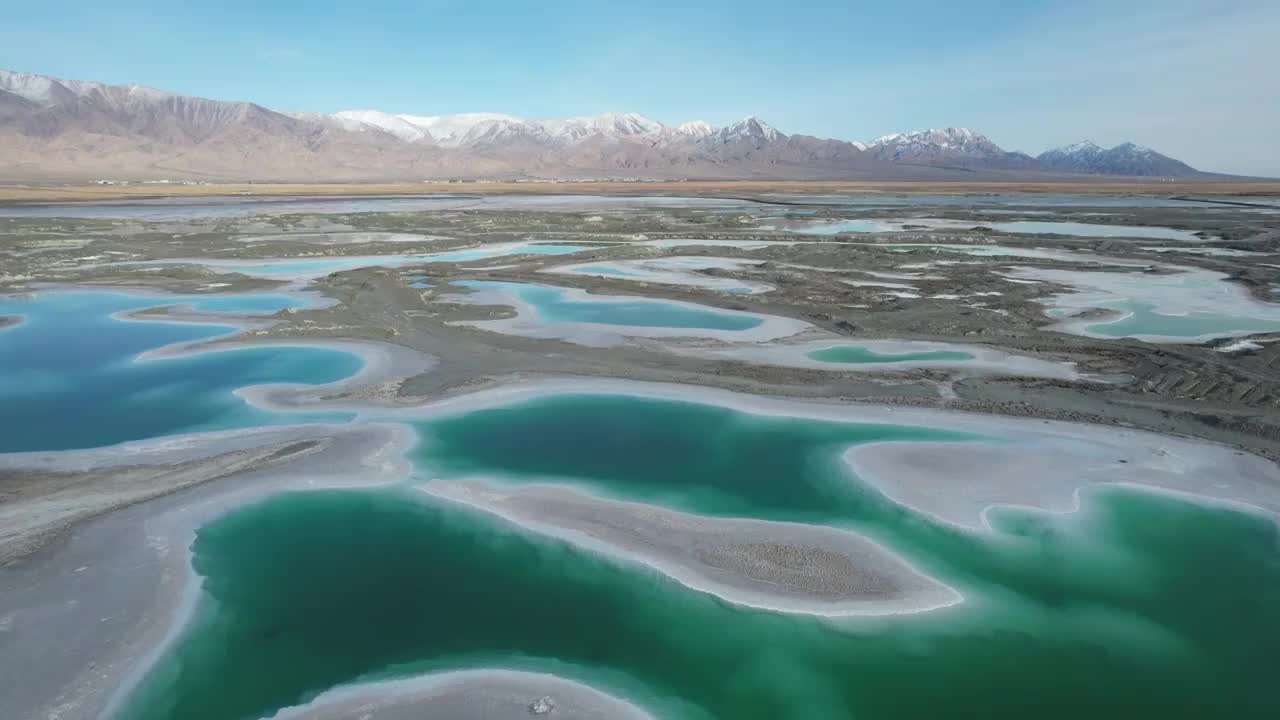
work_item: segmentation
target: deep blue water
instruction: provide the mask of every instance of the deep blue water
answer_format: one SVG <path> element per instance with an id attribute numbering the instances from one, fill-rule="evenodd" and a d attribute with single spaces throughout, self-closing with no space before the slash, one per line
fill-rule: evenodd
<path id="1" fill-rule="evenodd" d="M 223 350 L 184 357 L 138 360 L 139 354 L 173 344 L 202 340 L 234 332 L 234 326 L 116 319 L 113 314 L 150 307 L 189 302 L 204 312 L 265 313 L 296 303 L 285 295 L 200 297 L 186 296 L 155 296 L 93 291 L 57 292 L 0 297 L 0 315 L 23 316 L 20 324 L 0 329 L 0 452 L 89 448 L 171 434 L 272 424 L 345 419 L 347 414 L 275 413 L 254 408 L 232 393 L 238 388 L 265 383 L 321 384 L 340 380 L 359 371 L 363 360 L 346 352 L 313 348 L 267 347 Z"/>

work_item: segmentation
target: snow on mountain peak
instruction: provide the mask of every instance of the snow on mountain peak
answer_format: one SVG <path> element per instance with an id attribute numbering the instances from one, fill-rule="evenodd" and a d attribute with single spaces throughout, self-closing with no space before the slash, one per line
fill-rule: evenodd
<path id="1" fill-rule="evenodd" d="M 1195 174 L 1195 170 L 1183 162 L 1167 157 L 1152 149 L 1129 142 L 1123 143 L 1110 148 L 1103 148 L 1091 142 L 1085 141 L 1041 153 L 1038 159 L 1042 165 L 1050 169 L 1099 174 L 1139 176 L 1174 176 Z"/>
<path id="2" fill-rule="evenodd" d="M 90 81 L 64 80 L 46 76 L 0 69 L 0 90 L 15 94 L 38 105 L 49 106 L 57 103 L 66 98 L 68 93 L 73 96 L 85 96 L 94 92 L 144 101 L 157 101 L 177 96 L 175 94 L 140 85 L 112 86 Z"/>
<path id="3" fill-rule="evenodd" d="M 785 137 L 782 133 L 761 120 L 755 116 L 750 116 L 717 131 L 715 135 L 724 142 L 743 140 L 749 140 L 757 142 L 773 142 Z"/>
<path id="4" fill-rule="evenodd" d="M 546 120 L 539 123 L 552 137 L 572 141 L 595 135 L 611 137 L 641 135 L 658 132 L 667 128 L 661 123 L 636 113 L 603 113 L 598 115 L 566 118 L 561 120 Z"/>
<path id="5" fill-rule="evenodd" d="M 1116 155 L 1129 155 L 1146 156 L 1156 154 L 1154 150 L 1131 142 L 1126 142 L 1110 148 L 1105 148 L 1090 141 L 1086 140 L 1048 151 L 1043 155 L 1055 157 L 1091 157 L 1105 154 Z"/>
<path id="6" fill-rule="evenodd" d="M 869 147 L 879 147 L 893 145 L 916 144 L 928 144 L 943 147 L 962 147 L 976 143 L 990 143 L 984 136 L 968 128 L 950 128 L 918 130 L 904 133 L 897 133 L 883 136 L 869 143 Z"/>
<path id="7" fill-rule="evenodd" d="M 43 76 L 5 70 L 0 70 L 0 90 L 15 94 L 39 105 L 46 105 L 53 102 L 54 89 L 58 84 L 54 79 Z"/>
<path id="8" fill-rule="evenodd" d="M 1084 140 L 1058 149 L 1057 151 L 1068 154 L 1089 153 L 1099 152 L 1103 149 L 1092 141 Z"/>
<path id="9" fill-rule="evenodd" d="M 1130 142 L 1125 142 L 1111 149 L 1114 151 L 1119 151 L 1132 153 L 1142 155 L 1146 155 L 1155 154 L 1155 151 L 1150 148 Z"/>
<path id="10" fill-rule="evenodd" d="M 675 128 L 676 133 L 697 138 L 705 137 L 714 133 L 716 128 L 704 121 L 698 120 L 684 123 Z"/>
<path id="11" fill-rule="evenodd" d="M 404 114 L 395 115 L 401 120 L 423 131 L 439 145 L 445 147 L 455 147 L 462 144 L 468 136 L 482 126 L 487 128 L 496 125 L 520 125 L 526 123 L 524 119 L 507 114 L 478 112 L 433 116 L 423 116 Z"/>
<path id="12" fill-rule="evenodd" d="M 421 140 L 429 136 L 425 130 L 392 114 L 375 110 L 353 110 L 334 113 L 330 117 L 337 121 L 345 129 L 352 131 L 365 131 L 372 128 L 387 132 L 403 140 L 412 142 Z"/>
<path id="13" fill-rule="evenodd" d="M 350 130 L 377 128 L 408 141 L 429 139 L 443 147 L 457 147 L 478 141 L 523 135 L 567 142 L 574 142 L 593 136 L 616 137 L 643 135 L 667 130 L 666 125 L 636 113 L 605 113 L 597 115 L 545 120 L 531 120 L 500 113 L 466 113 L 432 116 L 387 113 L 373 110 L 335 112 L 331 117 Z"/>

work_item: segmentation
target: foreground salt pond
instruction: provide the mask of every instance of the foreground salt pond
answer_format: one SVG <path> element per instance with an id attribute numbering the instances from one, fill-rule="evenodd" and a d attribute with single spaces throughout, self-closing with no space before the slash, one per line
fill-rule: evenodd
<path id="1" fill-rule="evenodd" d="M 407 487 L 287 493 L 238 509 L 199 530 L 192 550 L 203 593 L 190 622 L 117 714 L 127 719 L 264 717 L 336 686 L 447 671 L 492 668 L 555 673 L 634 703 L 660 718 L 872 718 L 935 717 L 1042 718 L 1204 716 L 1227 704 L 1240 716 L 1265 716 L 1276 708 L 1268 677 L 1280 654 L 1270 639 L 1280 632 L 1280 578 L 1275 517 L 1112 485 L 1104 478 L 1131 476 L 1141 482 L 1196 483 L 1203 473 L 1275 483 L 1275 468 L 1218 448 L 1137 433 L 966 416 L 779 404 L 728 395 L 727 404 L 682 400 L 636 388 L 640 394 L 557 391 L 456 402 L 413 422 L 423 439 L 412 457 L 427 485 L 489 477 L 515 489 L 568 484 L 602 498 L 628 498 L 708 516 L 788 520 L 867 533 L 964 594 L 964 603 L 937 612 L 872 619 L 826 619 L 726 603 L 608 552 L 591 551 Z M 1065 515 L 1009 507 L 987 515 L 988 528 L 974 532 L 892 500 L 900 488 L 852 475 L 840 459 L 850 444 L 866 450 L 924 445 L 1060 455 L 1051 469 L 1080 511 Z M 761 545 L 748 550 L 782 572 L 799 558 Z M 1006 474 L 977 498 L 999 503 L 1017 483 Z M 1077 493 L 1070 464 L 1103 483 Z"/>
<path id="2" fill-rule="evenodd" d="M 421 685 L 496 669 L 559 676 L 616 697 L 591 699 L 624 714 L 676 718 L 1027 717 L 1208 715 L 1226 703 L 1244 717 L 1275 711 L 1268 674 L 1280 659 L 1280 579 L 1275 512 L 1280 509 L 1280 472 L 1272 465 L 1230 449 L 1125 430 L 904 409 L 768 400 L 692 388 L 584 381 L 462 398 L 399 412 L 352 406 L 366 420 L 409 424 L 419 441 L 405 446 L 415 470 L 389 488 L 273 492 L 267 475 L 255 493 L 205 524 L 180 505 L 171 519 L 147 517 L 149 535 L 168 525 L 189 530 L 144 539 L 164 547 L 191 547 L 193 613 L 111 715 L 120 719 L 267 718 L 280 708 L 304 716 L 316 695 L 349 684 L 354 694 L 398 678 Z M 22 441 L 25 422 L 46 438 L 80 438 L 61 447 L 94 447 L 126 439 L 305 420 L 310 414 L 280 415 L 244 402 L 231 391 L 265 382 L 331 382 L 360 370 L 359 356 L 331 349 L 264 347 L 174 355 L 172 349 L 234 331 L 237 317 L 295 305 L 297 296 L 178 296 L 50 292 L 5 300 L 0 313 L 24 318 L 0 331 L 0 358 L 18 402 L 0 405 L 10 450 L 57 449 Z M 634 298 L 564 294 L 555 287 L 527 301 L 553 323 L 683 328 L 748 335 L 767 325 L 761 316 Z M 947 352 L 973 356 L 931 361 L 969 363 L 982 358 L 972 349 L 845 345 L 801 347 L 811 363 L 860 365 L 864 359 L 917 364 Z M 128 313 L 178 303 L 206 324 L 177 323 L 184 315 L 131 320 Z M 1216 503 L 1129 487 L 1125 482 L 1175 493 L 1211 494 Z M 160 420 L 146 428 L 121 421 L 133 412 Z M 76 350 L 90 335 L 101 345 L 95 357 Z M 543 286 L 513 284 L 502 297 Z M 227 324 L 207 324 L 213 313 L 228 313 Z M 41 421 L 43 401 L 61 408 Z"/>
<path id="3" fill-rule="evenodd" d="M 234 391 L 249 386 L 280 383 L 322 385 L 354 376 L 364 365 L 358 355 L 316 347 L 257 347 L 213 350 L 185 356 L 140 357 L 152 352 L 236 333 L 235 325 L 182 322 L 160 319 L 131 319 L 116 316 L 162 306 L 188 306 L 192 312 L 237 315 L 269 313 L 301 303 L 296 297 L 275 294 L 230 296 L 174 296 L 91 291 L 46 291 L 27 296 L 0 296 L 0 316 L 21 316 L 21 323 L 0 330 L 0 427 L 0 452 L 86 448 L 163 435 L 262 425 L 336 419 L 335 414 L 265 412 L 244 402 Z"/>

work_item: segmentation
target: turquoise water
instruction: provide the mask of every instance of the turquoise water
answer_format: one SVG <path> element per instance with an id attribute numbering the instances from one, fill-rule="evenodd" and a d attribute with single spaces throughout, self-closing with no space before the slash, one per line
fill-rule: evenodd
<path id="1" fill-rule="evenodd" d="M 1280 329 L 1280 317 L 1270 318 L 1237 316 L 1206 312 L 1189 312 L 1185 314 L 1173 315 L 1159 313 L 1157 304 L 1134 301 L 1118 301 L 1099 305 L 1105 308 L 1129 314 L 1121 319 L 1091 323 L 1085 328 L 1091 333 L 1113 337 L 1157 336 L 1188 339 L 1204 336 L 1225 336 L 1237 334 L 1272 332 Z"/>
<path id="2" fill-rule="evenodd" d="M 710 307 L 670 302 L 643 300 L 592 299 L 572 296 L 568 290 L 556 287 L 497 281 L 459 281 L 452 284 L 478 290 L 502 290 L 510 293 L 534 308 L 538 324 L 577 323 L 591 323 L 633 327 L 690 328 L 737 331 L 750 329 L 760 326 L 764 320 L 754 316 L 718 310 Z"/>
<path id="3" fill-rule="evenodd" d="M 1088 333 L 1106 337 L 1142 337 L 1154 340 L 1196 342 L 1206 339 L 1280 330 L 1280 304 L 1256 300 L 1244 287 L 1230 281 L 1226 274 L 1212 271 L 1184 269 L 1175 273 L 1116 273 L 1037 269 L 1018 269 L 1010 273 L 1017 278 L 1052 282 L 1071 287 L 1071 291 L 1055 295 L 1046 301 L 1051 307 L 1050 316 L 1068 323 L 1065 328 L 1070 333 L 1083 326 Z M 1072 320 L 1071 315 L 1097 308 L 1112 310 L 1125 316 L 1090 320 Z"/>
<path id="4" fill-rule="evenodd" d="M 112 314 L 187 301 L 203 312 L 271 312 L 293 301 L 286 296 L 150 296 L 121 293 L 76 291 L 0 297 L 0 315 L 23 315 L 21 324 L 0 329 L 0 437 L 0 452 L 89 448 L 171 434 L 272 424 L 344 419 L 346 414 L 272 413 L 253 408 L 231 393 L 237 388 L 266 383 L 326 384 L 353 375 L 362 367 L 362 360 L 349 353 L 312 348 L 269 347 L 226 350 L 182 357 L 137 361 L 138 354 L 175 344 L 207 339 L 234 332 L 234 327 L 169 321 L 132 321 L 112 318 Z"/>
<path id="5" fill-rule="evenodd" d="M 863 347 L 853 346 L 843 346 L 821 349 L 807 353 L 805 357 L 822 362 L 859 364 L 872 363 L 884 363 L 914 361 L 963 361 L 975 359 L 971 353 L 958 351 L 931 351 L 882 354 Z"/>
<path id="6" fill-rule="evenodd" d="M 600 265 L 592 265 L 589 270 L 579 269 L 572 270 L 575 272 L 585 274 L 605 275 L 632 278 L 647 276 L 646 273 L 637 272 L 612 265 L 598 264 Z"/>
<path id="7" fill-rule="evenodd" d="M 829 619 L 748 609 L 684 587 L 659 574 L 523 531 L 453 504 L 432 502 L 410 488 L 287 493 L 236 511 L 199 530 L 192 552 L 203 586 L 192 621 L 126 702 L 118 720 L 232 720 L 263 717 L 339 684 L 459 668 L 504 667 L 555 672 L 624 696 L 664 718 L 756 720 L 1077 719 L 1276 717 L 1280 707 L 1272 686 L 1280 648 L 1280 538 L 1273 520 L 1116 488 L 1085 493 L 1079 513 L 1059 514 L 1010 509 L 994 514 L 991 534 L 973 534 L 935 524 L 864 488 L 837 459 L 847 443 L 918 436 L 922 429 L 759 416 L 690 403 L 611 396 L 572 396 L 537 400 L 418 423 L 425 442 L 414 462 L 440 476 L 492 474 L 517 482 L 557 478 L 595 491 L 703 512 L 854 526 L 871 534 L 965 594 L 966 603 L 942 612 L 873 618 Z"/>

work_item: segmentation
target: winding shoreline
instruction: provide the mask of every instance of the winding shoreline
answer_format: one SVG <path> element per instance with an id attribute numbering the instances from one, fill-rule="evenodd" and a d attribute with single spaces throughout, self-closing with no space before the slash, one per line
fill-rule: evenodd
<path id="1" fill-rule="evenodd" d="M 1094 485 L 1065 475 L 1066 458 L 1088 457 L 1091 449 L 1104 448 L 1107 464 L 1123 463 L 1126 474 L 1144 466 L 1154 474 L 1196 476 L 1196 469 L 1235 467 L 1278 486 L 1280 477 L 1251 455 L 1240 461 L 1224 446 L 1128 429 L 931 409 L 780 396 L 768 398 L 686 384 L 613 380 L 541 373 L 499 380 L 494 387 L 474 392 L 469 386 L 419 398 L 403 392 L 402 380 L 436 369 L 438 360 L 426 352 L 390 342 L 331 338 L 252 337 L 279 324 L 279 319 L 199 312 L 180 304 L 164 312 L 128 311 L 121 319 L 210 323 L 235 328 L 225 335 L 155 349 L 134 359 L 181 357 L 253 347 L 315 347 L 351 353 L 362 359 L 362 369 L 347 378 L 320 386 L 277 384 L 242 387 L 233 392 L 252 406 L 274 411 L 335 409 L 355 412 L 363 423 L 357 426 L 281 426 L 176 436 L 90 451 L 0 455 L 0 470 L 42 468 L 44 472 L 87 473 L 118 467 L 213 462 L 221 454 L 262 452 L 296 443 L 319 443 L 274 465 L 231 471 L 73 519 L 71 538 L 39 548 L 14 574 L 0 578 L 0 591 L 20 586 L 13 578 L 49 586 L 46 596 L 23 595 L 24 608 L 56 607 L 37 629 L 21 628 L 18 644 L 33 648 L 31 666 L 9 681 L 62 710 L 65 718 L 88 717 L 116 679 L 120 697 L 184 627 L 200 584 L 186 553 L 175 551 L 203 521 L 277 491 L 325 487 L 359 487 L 399 481 L 411 471 L 405 454 L 416 440 L 402 421 L 437 417 L 558 394 L 602 393 L 708 403 L 756 414 L 825 419 L 842 422 L 918 423 L 926 427 L 979 427 L 1043 446 L 1038 457 L 1053 469 L 1030 497 L 1006 491 L 1003 502 L 980 501 L 954 488 L 931 496 L 938 506 L 919 500 L 920 489 L 937 486 L 938 469 L 918 466 L 904 472 L 906 450 L 928 456 L 922 443 L 870 445 L 849 450 L 845 461 L 863 481 L 905 508 L 969 530 L 991 531 L 986 515 L 994 508 L 1012 506 L 1067 512 L 1079 509 L 1081 494 L 1110 483 L 1105 468 L 1097 470 Z M 37 643 L 54 644 L 77 628 L 92 635 L 93 622 L 116 615 L 109 605 L 123 597 L 142 598 L 126 608 L 146 618 L 114 635 L 132 655 L 108 648 L 103 653 L 105 674 L 98 679 L 79 669 L 83 695 L 68 701 L 65 686 L 40 695 L 52 676 Z M 729 582 L 706 582 L 688 567 L 667 561 L 660 551 L 636 552 L 616 537 L 606 553 L 651 567 L 684 586 L 752 606 L 786 610 Z M 566 537 L 565 529 L 510 510 L 505 514 L 488 510 L 537 537 L 555 537 L 595 551 L 583 537 Z M 86 592 L 92 581 L 107 589 L 148 577 L 161 578 L 137 595 Z M 1189 502 L 1242 502 L 1250 496 L 1246 487 L 1238 497 L 1215 498 L 1202 494 L 1178 495 Z M 1134 486 L 1150 492 L 1184 493 L 1182 488 L 1154 481 Z M 1268 493 L 1263 505 L 1231 506 L 1273 514 L 1280 502 Z M 708 523 L 708 531 L 731 535 L 742 523 Z M 62 597 L 84 597 L 85 605 L 74 610 L 56 604 Z M 888 367 L 823 366 L 831 371 L 892 370 Z M 1173 458 L 1146 451 L 1156 443 L 1175 450 Z M 108 556 L 123 549 L 137 567 Z M 796 611 L 824 616 L 818 602 Z M 444 497 L 442 485 L 421 487 L 429 495 Z M 3 696 L 26 700 L 0 691 L 0 716 L 9 714 Z M 992 357 L 992 372 L 1009 371 Z M 321 294 L 292 287 L 277 292 Z M 31 708 L 17 708 L 14 717 L 27 717 Z M 1002 474 L 1008 491 L 1016 477 Z"/>

